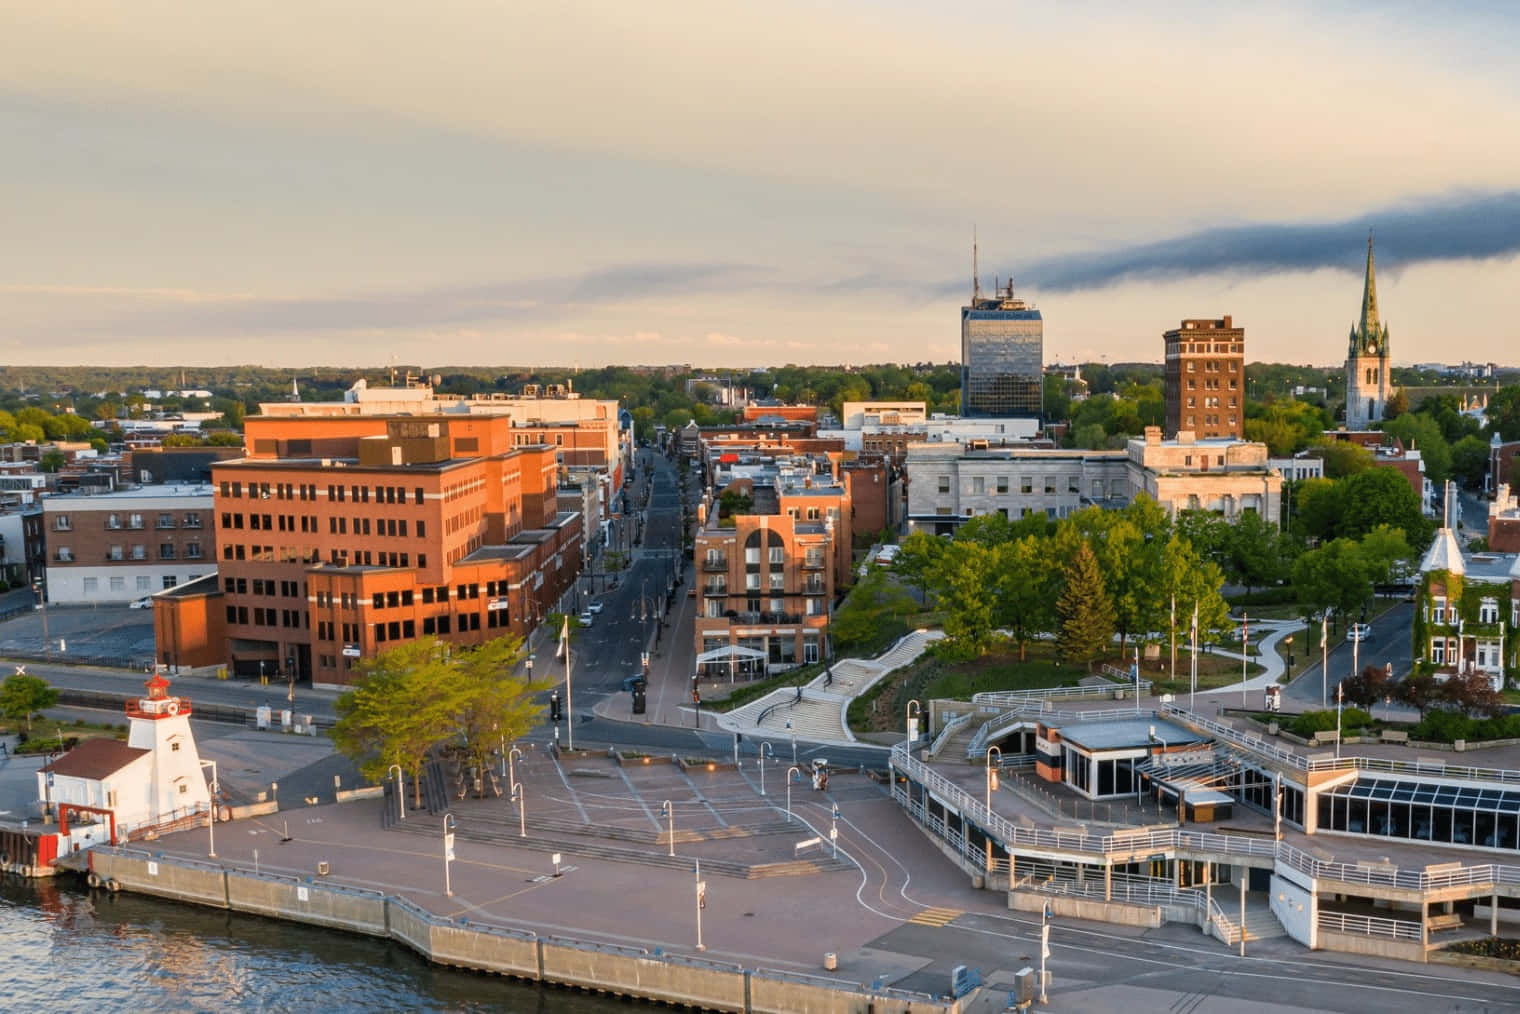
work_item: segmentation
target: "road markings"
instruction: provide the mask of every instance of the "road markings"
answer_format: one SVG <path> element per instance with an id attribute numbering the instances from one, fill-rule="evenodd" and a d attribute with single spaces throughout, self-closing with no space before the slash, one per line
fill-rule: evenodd
<path id="1" fill-rule="evenodd" d="M 939 927 L 944 927 L 964 913 L 959 910 L 944 908 L 925 908 L 908 920 L 912 924 Z"/>

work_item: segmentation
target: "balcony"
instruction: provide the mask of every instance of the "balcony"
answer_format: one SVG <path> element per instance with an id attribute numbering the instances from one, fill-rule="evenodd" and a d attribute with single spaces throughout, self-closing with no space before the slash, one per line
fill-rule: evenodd
<path id="1" fill-rule="evenodd" d="M 730 618 L 737 623 L 749 625 L 787 625 L 802 623 L 802 615 L 793 613 L 751 612 L 737 612 L 731 614 Z"/>
<path id="2" fill-rule="evenodd" d="M 722 597 L 727 595 L 728 591 L 726 585 L 706 585 L 703 589 L 703 595 L 713 597 Z"/>
<path id="3" fill-rule="evenodd" d="M 824 569 L 826 565 L 825 560 L 821 557 L 807 557 L 802 564 L 804 570 L 820 570 Z"/>
<path id="4" fill-rule="evenodd" d="M 706 573 L 726 573 L 728 570 L 728 562 L 726 558 L 704 558 L 702 561 L 702 571 Z"/>
<path id="5" fill-rule="evenodd" d="M 826 593 L 827 589 L 824 581 L 817 578 L 811 578 L 803 583 L 801 590 L 803 594 L 812 595 L 818 595 Z"/>

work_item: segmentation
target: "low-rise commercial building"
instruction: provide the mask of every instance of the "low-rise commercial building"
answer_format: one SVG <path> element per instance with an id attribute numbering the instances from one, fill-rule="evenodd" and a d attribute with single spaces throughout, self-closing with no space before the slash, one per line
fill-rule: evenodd
<path id="1" fill-rule="evenodd" d="M 210 486 L 150 486 L 108 493 L 53 496 L 44 499 L 43 528 L 47 542 L 47 592 L 49 601 L 58 604 L 126 603 L 214 572 L 217 542 L 212 518 L 213 494 Z"/>

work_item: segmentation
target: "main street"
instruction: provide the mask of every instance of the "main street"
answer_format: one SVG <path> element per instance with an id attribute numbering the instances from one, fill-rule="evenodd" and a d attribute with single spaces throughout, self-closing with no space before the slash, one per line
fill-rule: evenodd
<path id="1" fill-rule="evenodd" d="M 1344 627 L 1331 635 L 1327 680 L 1317 652 L 1313 664 L 1285 688 L 1285 710 L 1298 711 L 1319 709 L 1323 698 L 1327 707 L 1335 707 L 1337 686 L 1359 667 L 1391 665 L 1396 678 L 1406 677 L 1412 669 L 1412 620 L 1414 607 L 1412 603 L 1400 602 L 1372 621 L 1367 638 L 1355 646 L 1347 640 Z M 1318 632 L 1310 630 L 1309 637 L 1294 645 L 1298 652 L 1313 651 Z"/>

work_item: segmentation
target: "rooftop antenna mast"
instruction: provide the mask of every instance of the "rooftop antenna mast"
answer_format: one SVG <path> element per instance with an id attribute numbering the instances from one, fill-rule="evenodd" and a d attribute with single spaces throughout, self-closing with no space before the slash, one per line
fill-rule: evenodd
<path id="1" fill-rule="evenodd" d="M 974 224 L 973 231 L 973 305 L 980 297 L 978 255 L 978 247 L 976 227 Z"/>

